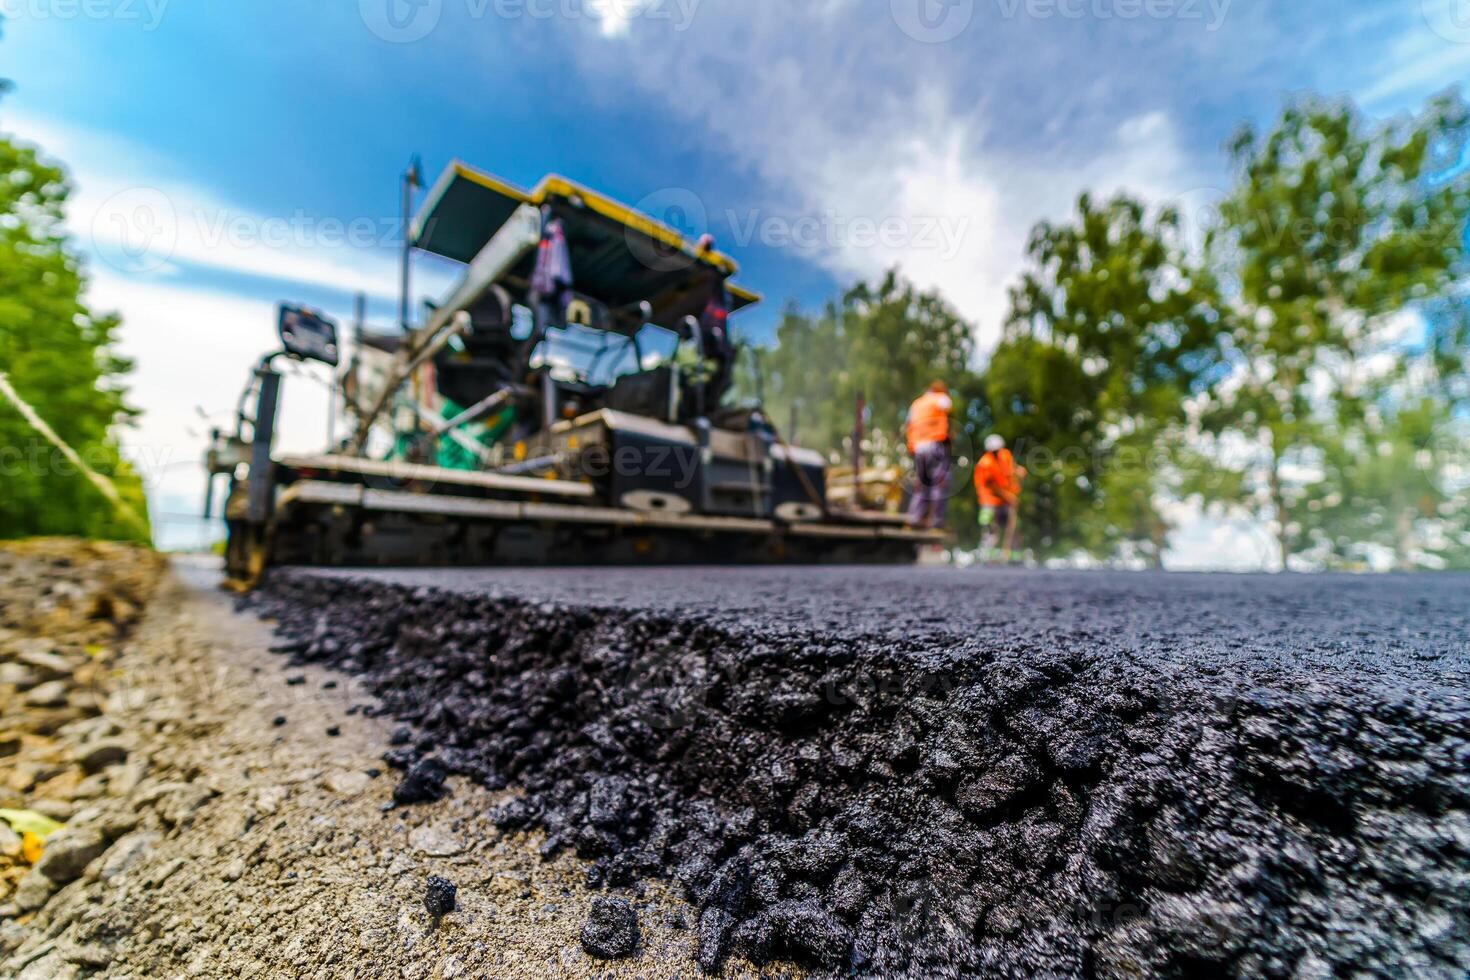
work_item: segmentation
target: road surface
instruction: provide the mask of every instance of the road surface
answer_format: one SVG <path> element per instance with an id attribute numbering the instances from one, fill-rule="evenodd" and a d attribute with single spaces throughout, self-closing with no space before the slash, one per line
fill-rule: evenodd
<path id="1" fill-rule="evenodd" d="M 702 963 L 790 957 L 823 971 L 1096 975 L 1325 975 L 1353 968 L 1457 977 L 1470 967 L 1470 576 L 1234 576 L 883 568 L 278 571 L 256 602 L 280 621 L 296 657 L 359 673 L 389 711 L 422 732 L 417 748 L 490 785 L 523 786 L 527 798 L 503 822 L 548 828 L 551 849 L 572 848 L 592 863 L 591 879 L 614 890 L 646 876 L 677 878 L 698 908 Z"/>

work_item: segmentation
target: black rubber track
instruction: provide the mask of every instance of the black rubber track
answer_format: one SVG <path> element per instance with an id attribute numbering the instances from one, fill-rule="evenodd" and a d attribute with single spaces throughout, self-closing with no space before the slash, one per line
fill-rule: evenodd
<path id="1" fill-rule="evenodd" d="M 293 656 L 361 674 L 386 713 L 413 725 L 417 740 L 393 759 L 409 767 L 421 753 L 492 786 L 522 786 L 527 796 L 498 815 L 503 827 L 545 827 L 548 853 L 569 846 L 589 859 L 592 882 L 617 888 L 645 875 L 677 876 L 698 908 L 702 966 L 715 971 L 726 956 L 793 958 L 826 972 L 929 976 L 1328 976 L 1354 973 L 1462 977 L 1470 962 L 1470 577 L 1281 577 L 899 569 L 748 569 L 275 572 L 252 603 L 279 621 Z"/>

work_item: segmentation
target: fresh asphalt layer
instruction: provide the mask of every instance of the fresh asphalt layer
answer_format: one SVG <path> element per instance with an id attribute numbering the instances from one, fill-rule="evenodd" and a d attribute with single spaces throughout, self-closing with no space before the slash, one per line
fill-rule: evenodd
<path id="1" fill-rule="evenodd" d="M 1220 671 L 1266 684 L 1303 671 L 1363 689 L 1402 690 L 1425 696 L 1465 698 L 1470 690 L 1470 575 L 1264 575 L 917 567 L 682 567 L 670 568 L 394 569 L 312 571 L 319 574 L 557 605 L 642 611 L 674 619 L 694 619 L 736 634 L 779 636 L 809 633 L 889 645 L 896 652 L 948 660 L 978 649 L 1029 649 L 1050 653 L 1113 655 L 1204 679 Z"/>
<path id="2" fill-rule="evenodd" d="M 731 958 L 761 965 L 791 959 L 824 975 L 1133 977 L 1399 975 L 1456 978 L 1470 973 L 1470 575 L 1283 576 L 883 567 L 684 567 L 457 570 L 279 570 L 250 601 L 277 621 L 284 654 L 355 674 L 413 741 L 384 757 L 405 771 L 395 799 L 433 798 L 448 772 L 525 793 L 492 817 L 502 831 L 542 830 L 546 855 L 572 848 L 588 862 L 588 884 L 627 896 L 643 877 L 677 879 L 694 910 L 699 967 L 714 974 Z"/>

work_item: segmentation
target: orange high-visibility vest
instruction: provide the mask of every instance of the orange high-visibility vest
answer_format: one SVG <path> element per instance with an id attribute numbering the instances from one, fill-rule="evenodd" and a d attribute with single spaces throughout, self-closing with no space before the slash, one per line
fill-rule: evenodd
<path id="1" fill-rule="evenodd" d="M 1009 449 L 1003 448 L 995 452 L 986 452 L 976 465 L 975 480 L 978 501 L 981 506 L 994 507 L 1004 506 L 1010 502 L 1007 497 L 1014 499 L 1020 495 L 1021 488 L 1013 455 Z"/>
<path id="2" fill-rule="evenodd" d="M 950 437 L 950 413 L 953 402 L 947 393 L 928 391 L 913 402 L 909 411 L 907 432 L 909 449 L 912 454 L 920 444 L 930 442 L 947 442 Z"/>

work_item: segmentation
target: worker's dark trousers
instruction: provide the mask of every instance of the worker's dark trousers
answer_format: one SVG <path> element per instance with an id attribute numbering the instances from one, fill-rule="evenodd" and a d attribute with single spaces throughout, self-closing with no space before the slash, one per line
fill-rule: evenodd
<path id="1" fill-rule="evenodd" d="M 915 482 L 908 517 L 910 525 L 924 527 L 936 527 L 945 524 L 949 494 L 951 461 L 948 443 L 930 443 L 919 444 L 915 452 Z"/>

